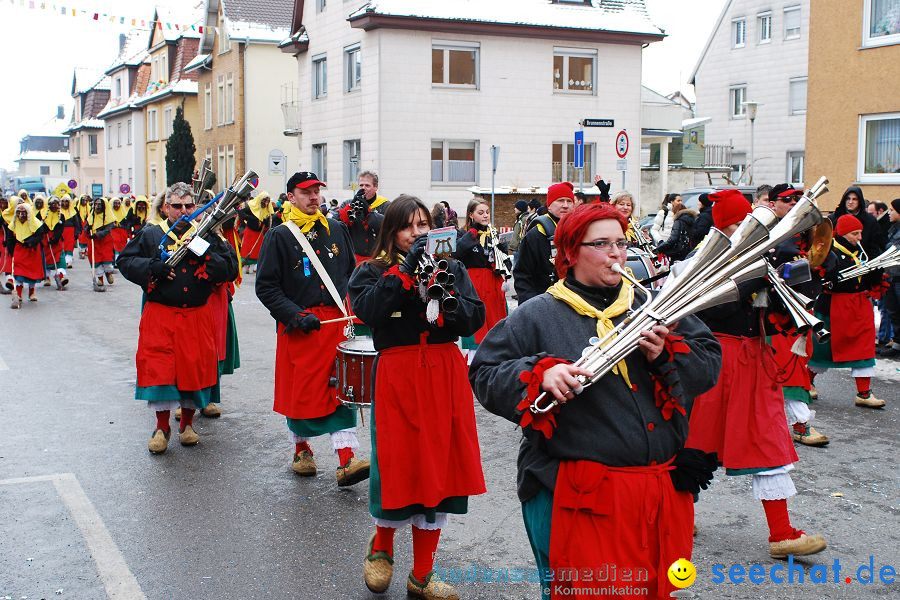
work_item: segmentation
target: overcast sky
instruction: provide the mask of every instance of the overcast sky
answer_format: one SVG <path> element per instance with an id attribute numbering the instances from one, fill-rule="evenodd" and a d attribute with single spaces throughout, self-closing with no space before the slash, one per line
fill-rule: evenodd
<path id="1" fill-rule="evenodd" d="M 0 96 L 0 166 L 13 171 L 21 137 L 39 128 L 55 115 L 57 104 L 65 104 L 67 119 L 72 109 L 71 89 L 73 70 L 76 66 L 104 70 L 112 63 L 118 52 L 118 34 L 130 30 L 130 23 L 122 26 L 82 17 L 61 16 L 48 10 L 31 10 L 16 3 L 0 0 L 0 54 L 3 58 L 4 91 Z M 653 21 L 669 35 L 664 41 L 652 44 L 644 51 L 643 78 L 644 84 L 666 95 L 680 88 L 693 98 L 693 90 L 686 82 L 726 0 L 646 0 Z M 146 0 L 73 0 L 34 0 L 38 4 L 63 6 L 73 4 L 79 8 L 152 18 L 153 8 L 160 1 Z M 179 0 L 179 5 L 192 0 Z"/>

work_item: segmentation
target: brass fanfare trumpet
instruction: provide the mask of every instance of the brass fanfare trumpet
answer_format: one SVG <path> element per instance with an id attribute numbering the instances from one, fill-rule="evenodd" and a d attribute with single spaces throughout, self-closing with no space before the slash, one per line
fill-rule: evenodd
<path id="1" fill-rule="evenodd" d="M 449 272 L 449 263 L 447 259 L 437 258 L 427 253 L 423 254 L 415 273 L 421 297 L 426 304 L 433 300 L 438 300 L 441 312 L 451 313 L 456 311 L 459 304 L 458 299 L 451 294 L 455 281 L 455 276 Z"/>

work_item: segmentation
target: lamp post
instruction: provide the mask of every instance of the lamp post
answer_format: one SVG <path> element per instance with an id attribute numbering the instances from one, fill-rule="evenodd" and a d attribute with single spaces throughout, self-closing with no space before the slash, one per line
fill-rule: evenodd
<path id="1" fill-rule="evenodd" d="M 746 109 L 747 115 L 750 121 L 750 135 L 751 139 L 750 144 L 750 160 L 749 165 L 750 175 L 748 179 L 748 183 L 752 184 L 752 169 L 754 168 L 755 140 L 755 120 L 757 115 L 759 104 L 758 102 L 750 101 L 746 101 L 742 103 Z"/>

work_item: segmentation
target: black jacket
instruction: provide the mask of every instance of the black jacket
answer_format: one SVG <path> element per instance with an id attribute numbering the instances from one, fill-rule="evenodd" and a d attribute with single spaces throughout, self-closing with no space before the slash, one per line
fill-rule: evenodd
<path id="1" fill-rule="evenodd" d="M 28 248 L 34 248 L 39 245 L 47 234 L 48 230 L 45 224 L 42 224 L 33 234 L 24 240 L 21 244 Z M 5 232 L 5 243 L 7 251 L 10 256 L 13 256 L 16 245 L 20 243 L 17 240 L 11 229 L 7 228 Z"/>
<path id="2" fill-rule="evenodd" d="M 657 247 L 657 251 L 664 254 L 674 261 L 683 260 L 690 252 L 696 244 L 692 235 L 697 229 L 696 224 L 703 215 L 698 216 L 696 211 L 692 209 L 682 209 L 676 216 L 668 239 Z M 709 230 L 707 227 L 707 234 Z"/>
<path id="3" fill-rule="evenodd" d="M 351 220 L 349 216 L 352 199 L 344 201 L 336 212 L 340 220 L 349 230 L 355 254 L 366 257 L 371 257 L 375 246 L 375 241 L 380 230 L 384 219 L 384 214 L 391 202 L 385 202 L 374 209 L 369 208 L 364 219 Z M 370 201 L 367 201 L 369 205 L 376 200 L 378 195 Z"/>
<path id="4" fill-rule="evenodd" d="M 835 226 L 839 217 L 846 214 L 852 214 L 863 224 L 863 231 L 861 245 L 870 259 L 882 253 L 886 245 L 886 238 L 875 217 L 867 212 L 867 202 L 860 187 L 850 185 L 844 193 L 839 204 L 830 217 L 830 219 Z M 860 205 L 855 213 L 849 213 L 846 207 L 847 196 L 852 192 L 858 196 Z"/>
<path id="5" fill-rule="evenodd" d="M 712 213 L 712 205 L 702 208 L 693 223 L 690 232 L 692 246 L 696 246 L 707 235 L 714 224 Z"/>
<path id="6" fill-rule="evenodd" d="M 855 293 L 867 291 L 882 282 L 883 271 L 878 269 L 860 278 L 856 277 L 842 282 L 837 282 L 840 271 L 855 265 L 855 260 L 832 246 L 829 258 L 823 266 L 825 271 L 824 280 L 829 283 L 825 290 L 816 300 L 815 312 L 824 315 L 830 315 L 831 293 Z M 845 238 L 835 235 L 834 241 L 853 253 L 858 253 L 859 246 L 850 244 Z M 870 312 L 867 318 L 873 318 Z"/>
<path id="7" fill-rule="evenodd" d="M 237 212 L 246 226 L 253 230 L 258 232 L 263 230 L 263 227 L 272 227 L 272 216 L 266 217 L 266 219 L 262 222 L 254 215 L 249 207 L 245 206 Z"/>
<path id="8" fill-rule="evenodd" d="M 480 242 L 480 232 L 486 231 L 486 227 L 480 226 L 476 226 L 472 229 L 458 232 L 457 245 L 453 257 L 460 261 L 467 269 L 476 268 L 483 268 L 494 269 L 494 258 L 492 252 L 490 237 L 486 239 L 486 246 L 482 246 Z M 507 244 L 503 242 L 498 242 L 498 246 L 501 251 L 507 253 Z"/>
<path id="9" fill-rule="evenodd" d="M 556 275 L 552 252 L 551 242 L 547 235 L 555 235 L 555 227 L 558 221 L 549 213 L 545 217 L 553 223 L 554 232 L 542 231 L 537 225 L 546 219 L 539 217 L 534 218 L 529 225 L 529 229 L 519 247 L 517 254 L 517 258 L 513 271 L 514 283 L 519 305 L 530 299 L 543 293 L 556 281 Z"/>

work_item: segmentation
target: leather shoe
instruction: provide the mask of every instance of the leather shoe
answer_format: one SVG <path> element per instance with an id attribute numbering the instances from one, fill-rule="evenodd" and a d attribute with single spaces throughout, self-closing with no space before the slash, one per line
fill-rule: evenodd
<path id="1" fill-rule="evenodd" d="M 810 555 L 820 552 L 826 548 L 827 544 L 823 536 L 817 534 L 812 536 L 802 533 L 798 538 L 769 543 L 769 550 L 771 558 L 786 558 L 790 555 L 799 556 Z"/>
<path id="2" fill-rule="evenodd" d="M 154 454 L 161 454 L 165 452 L 167 448 L 167 446 L 171 432 L 167 432 L 160 429 L 156 429 L 153 434 L 148 444 L 148 450 Z"/>
<path id="3" fill-rule="evenodd" d="M 393 559 L 388 553 L 383 551 L 373 552 L 373 548 L 375 533 L 373 532 L 370 538 L 366 556 L 364 560 L 363 569 L 364 581 L 368 589 L 375 593 L 382 593 L 386 591 L 390 585 L 393 573 Z"/>
<path id="4" fill-rule="evenodd" d="M 345 465 L 338 467 L 336 471 L 336 479 L 339 487 L 344 487 L 352 485 L 369 478 L 370 464 L 369 460 L 361 460 L 353 456 L 348 461 Z"/>
<path id="5" fill-rule="evenodd" d="M 292 464 L 292 468 L 293 472 L 301 476 L 308 477 L 316 476 L 317 472 L 317 467 L 314 459 L 311 453 L 305 450 L 303 450 L 298 453 L 295 453 Z"/>

